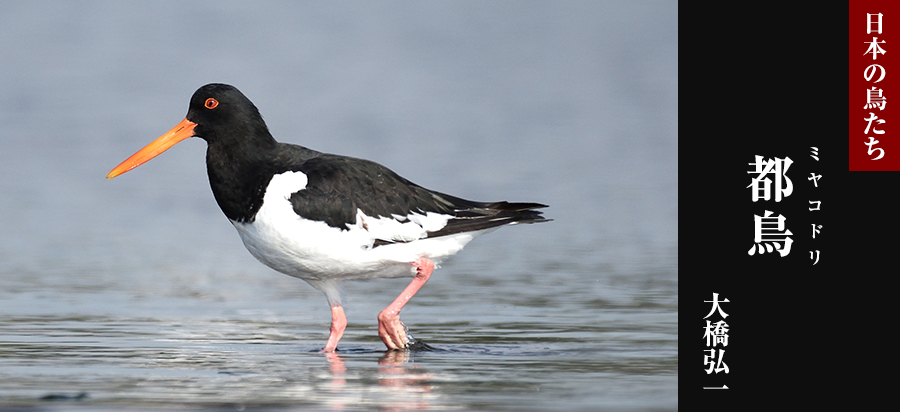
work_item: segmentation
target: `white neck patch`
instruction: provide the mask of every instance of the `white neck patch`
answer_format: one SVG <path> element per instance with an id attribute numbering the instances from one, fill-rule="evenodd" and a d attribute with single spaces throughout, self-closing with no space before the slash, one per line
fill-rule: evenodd
<path id="1" fill-rule="evenodd" d="M 292 194 L 304 189 L 308 182 L 308 178 L 303 172 L 287 172 L 279 174 L 273 176 L 268 185 L 263 200 L 263 204 L 274 205 L 282 201 L 288 200 Z"/>

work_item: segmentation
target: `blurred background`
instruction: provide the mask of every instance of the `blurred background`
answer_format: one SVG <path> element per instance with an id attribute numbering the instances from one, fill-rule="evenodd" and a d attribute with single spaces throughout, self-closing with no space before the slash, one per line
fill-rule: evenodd
<path id="1" fill-rule="evenodd" d="M 193 1 L 116 2 L 0 1 L 0 371 L 0 405 L 28 404 L 50 394 L 88 394 L 93 406 L 163 402 L 295 405 L 301 397 L 313 408 L 398 407 L 528 407 L 552 409 L 561 398 L 576 408 L 597 406 L 677 408 L 677 97 L 677 3 L 669 1 L 611 2 L 586 1 L 282 2 Z M 141 167 L 108 182 L 104 176 L 110 169 L 183 119 L 193 90 L 209 82 L 232 83 L 257 105 L 276 139 L 328 152 L 375 160 L 424 187 L 471 199 L 543 202 L 551 223 L 505 228 L 473 241 L 462 253 L 446 262 L 403 313 L 414 335 L 445 351 L 418 355 L 414 392 L 372 394 L 384 362 L 374 316 L 402 290 L 406 279 L 347 284 L 345 304 L 350 322 L 337 360 L 314 353 L 325 343 L 330 315 L 323 296 L 302 282 L 274 272 L 253 259 L 215 203 L 206 178 L 203 140 L 189 139 Z M 345 384 L 314 399 L 298 389 L 333 385 L 336 377 Z M 290 382 L 291 391 L 273 392 L 272 379 Z"/>

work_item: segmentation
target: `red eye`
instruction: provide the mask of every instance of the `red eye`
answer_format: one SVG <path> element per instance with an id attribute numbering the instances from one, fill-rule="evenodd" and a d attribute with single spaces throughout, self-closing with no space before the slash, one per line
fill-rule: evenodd
<path id="1" fill-rule="evenodd" d="M 205 100 L 204 106 L 208 109 L 213 109 L 217 107 L 219 103 L 218 101 L 213 98 L 209 98 Z"/>

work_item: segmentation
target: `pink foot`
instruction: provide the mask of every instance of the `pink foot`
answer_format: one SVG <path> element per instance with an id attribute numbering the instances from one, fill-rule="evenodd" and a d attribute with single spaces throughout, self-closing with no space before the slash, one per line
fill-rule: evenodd
<path id="1" fill-rule="evenodd" d="M 388 349 L 404 349 L 408 343 L 407 330 L 405 326 L 400 320 L 398 314 L 388 314 L 383 311 L 378 315 L 379 329 L 379 336 L 382 340 Z"/>
<path id="2" fill-rule="evenodd" d="M 331 308 L 332 314 L 332 321 L 330 334 L 325 347 L 322 352 L 334 352 L 339 341 L 347 325 L 347 321 L 342 307 L 338 305 Z"/>
<path id="3" fill-rule="evenodd" d="M 388 349 L 402 349 L 406 348 L 409 342 L 405 325 L 400 320 L 399 315 L 402 308 L 429 279 L 434 269 L 434 263 L 429 259 L 422 257 L 411 263 L 417 270 L 415 277 L 399 296 L 385 309 L 378 314 L 379 330 L 379 336 L 382 340 Z"/>

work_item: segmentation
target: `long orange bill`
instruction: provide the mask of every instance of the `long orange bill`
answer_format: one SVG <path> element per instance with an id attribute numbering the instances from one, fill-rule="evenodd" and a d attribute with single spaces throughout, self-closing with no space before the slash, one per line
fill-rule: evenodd
<path id="1" fill-rule="evenodd" d="M 152 159 L 170 148 L 179 142 L 195 135 L 193 131 L 197 124 L 185 119 L 166 133 L 135 153 L 112 170 L 106 176 L 107 180 L 129 171 Z"/>

